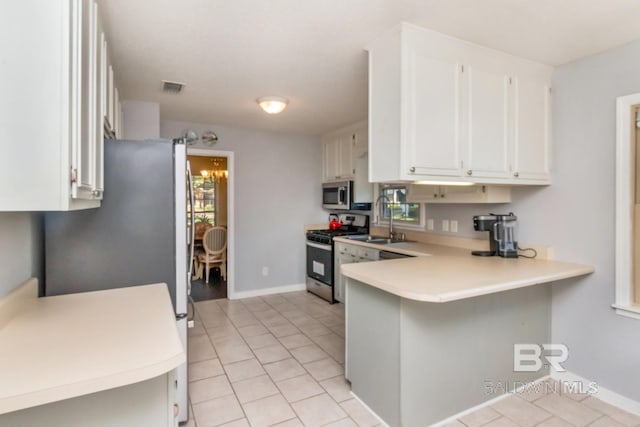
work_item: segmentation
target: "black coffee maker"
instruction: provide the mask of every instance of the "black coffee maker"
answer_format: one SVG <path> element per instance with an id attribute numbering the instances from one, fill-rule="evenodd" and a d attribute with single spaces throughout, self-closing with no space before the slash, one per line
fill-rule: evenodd
<path id="1" fill-rule="evenodd" d="M 518 246 L 516 236 L 517 217 L 512 213 L 507 214 L 491 214 L 474 216 L 473 219 L 474 230 L 479 231 L 489 231 L 489 251 L 472 251 L 472 255 L 479 256 L 499 256 L 507 258 L 518 258 Z"/>

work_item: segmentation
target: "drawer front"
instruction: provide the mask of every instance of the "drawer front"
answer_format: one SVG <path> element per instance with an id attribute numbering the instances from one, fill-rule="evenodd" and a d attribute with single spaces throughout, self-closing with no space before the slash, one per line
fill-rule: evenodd
<path id="1" fill-rule="evenodd" d="M 365 260 L 374 261 L 379 259 L 379 250 L 368 248 L 358 248 L 357 256 L 361 259 Z"/>

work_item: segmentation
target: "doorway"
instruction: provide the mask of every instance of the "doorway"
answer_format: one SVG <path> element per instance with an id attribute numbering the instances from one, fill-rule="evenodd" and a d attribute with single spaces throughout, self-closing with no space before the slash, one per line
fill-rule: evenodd
<path id="1" fill-rule="evenodd" d="M 233 252 L 233 171 L 233 153 L 229 152 L 201 149 L 188 149 L 187 154 L 193 177 L 194 207 L 195 251 L 194 274 L 191 281 L 191 296 L 196 301 L 223 299 L 233 294 L 234 259 Z M 222 253 L 215 256 L 218 261 L 208 265 L 204 262 L 205 258 L 215 258 L 211 254 L 211 240 L 207 246 L 204 239 L 208 229 L 219 230 L 214 233 L 225 233 L 221 230 L 226 230 L 226 249 Z M 207 235 L 213 236 L 214 230 Z"/>

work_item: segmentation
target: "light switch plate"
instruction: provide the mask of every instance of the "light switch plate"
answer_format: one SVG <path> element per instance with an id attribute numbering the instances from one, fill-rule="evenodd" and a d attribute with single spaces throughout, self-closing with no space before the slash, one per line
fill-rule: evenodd
<path id="1" fill-rule="evenodd" d="M 458 231 L 458 221 L 456 220 L 451 220 L 450 223 L 450 231 L 453 233 L 457 233 Z"/>
<path id="2" fill-rule="evenodd" d="M 448 232 L 449 230 L 449 220 L 445 220 L 447 219 L 443 220 L 442 221 L 442 231 Z"/>
<path id="3" fill-rule="evenodd" d="M 432 218 L 428 218 L 430 219 L 427 219 L 427 230 L 432 231 L 434 230 L 434 220 Z"/>

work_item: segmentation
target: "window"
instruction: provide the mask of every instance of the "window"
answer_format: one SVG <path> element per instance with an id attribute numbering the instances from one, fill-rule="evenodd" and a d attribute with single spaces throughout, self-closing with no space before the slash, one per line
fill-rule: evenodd
<path id="1" fill-rule="evenodd" d="M 194 174 L 193 178 L 194 206 L 195 222 L 208 222 L 213 225 L 216 225 L 216 214 L 215 209 L 216 203 L 215 198 L 216 196 L 215 191 L 216 187 L 214 178 L 212 177 L 205 178 Z"/>
<path id="2" fill-rule="evenodd" d="M 381 221 L 388 221 L 391 215 L 393 215 L 394 224 L 402 224 L 419 226 L 422 222 L 421 207 L 419 203 L 407 203 L 406 198 L 407 191 L 405 185 L 392 185 L 379 185 L 380 205 L 379 213 Z"/>
<path id="3" fill-rule="evenodd" d="M 616 170 L 616 240 L 615 263 L 616 268 L 615 283 L 615 302 L 613 306 L 618 314 L 633 318 L 640 319 L 640 187 L 640 122 L 640 94 L 626 96 L 617 98 L 617 137 Z"/>

